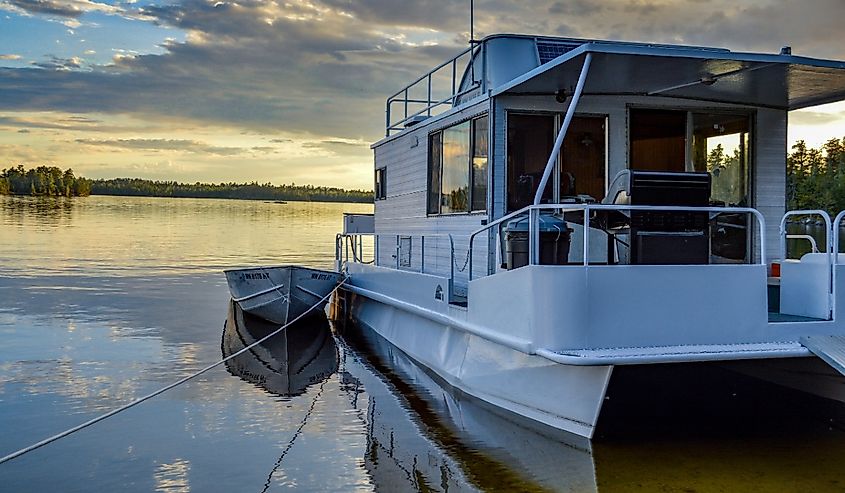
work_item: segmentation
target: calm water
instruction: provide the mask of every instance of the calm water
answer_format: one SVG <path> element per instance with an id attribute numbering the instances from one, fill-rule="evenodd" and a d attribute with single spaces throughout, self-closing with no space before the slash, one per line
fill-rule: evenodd
<path id="1" fill-rule="evenodd" d="M 325 320 L 315 319 L 193 381 L 83 431 L 0 466 L 0 490 L 5 491 L 357 491 L 552 491 L 845 491 L 845 435 L 840 407 L 771 386 L 730 379 L 714 369 L 711 386 L 724 389 L 727 402 L 709 406 L 695 400 L 645 406 L 668 387 L 649 388 L 649 376 L 629 386 L 645 386 L 629 400 L 608 402 L 609 425 L 594 444 L 505 418 L 445 388 L 388 345 L 351 327 L 330 329 Z M 235 351 L 271 328 L 230 308 L 222 268 L 289 262 L 330 268 L 342 212 L 368 211 L 367 205 L 99 197 L 65 200 L 0 197 L 0 455 L 6 454 L 135 399 Z"/>

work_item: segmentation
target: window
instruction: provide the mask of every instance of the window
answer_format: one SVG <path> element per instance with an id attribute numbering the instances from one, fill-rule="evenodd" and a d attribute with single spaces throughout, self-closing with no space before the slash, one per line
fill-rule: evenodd
<path id="1" fill-rule="evenodd" d="M 664 171 L 705 171 L 711 174 L 711 202 L 732 206 L 749 206 L 749 165 L 751 121 L 749 115 L 740 113 L 703 113 L 672 110 L 632 109 L 630 113 L 630 169 Z"/>
<path id="2" fill-rule="evenodd" d="M 692 118 L 693 130 L 691 148 L 692 163 L 696 171 L 708 171 L 711 175 L 711 201 L 731 206 L 745 206 L 749 205 L 748 194 L 749 145 L 749 118 L 745 115 L 715 114 L 705 114 L 693 113 Z"/>
<path id="3" fill-rule="evenodd" d="M 472 211 L 485 211 L 487 198 L 488 140 L 488 123 L 487 116 L 474 120 L 473 131 L 473 147 L 471 176 L 472 186 L 472 200 L 471 207 Z"/>
<path id="4" fill-rule="evenodd" d="M 508 212 L 515 211 L 532 203 L 546 164 L 553 147 L 555 136 L 555 114 L 507 114 L 508 139 L 507 144 Z M 542 202 L 547 203 L 552 200 L 552 187 L 547 187 L 543 193 Z"/>
<path id="5" fill-rule="evenodd" d="M 442 196 L 440 213 L 469 212 L 469 175 L 468 168 L 470 149 L 470 122 L 466 122 L 444 130 L 442 134 L 442 161 L 441 190 Z"/>
<path id="6" fill-rule="evenodd" d="M 576 116 L 572 119 L 563 143 L 559 159 L 541 198 L 542 203 L 557 202 L 568 197 L 579 195 L 587 195 L 599 201 L 604 197 L 606 182 L 606 116 Z M 509 112 L 507 116 L 507 201 L 508 213 L 532 204 L 562 122 L 563 114 L 522 114 Z"/>
<path id="7" fill-rule="evenodd" d="M 387 198 L 386 187 L 386 168 L 379 168 L 375 170 L 375 182 L 374 186 L 375 200 L 381 200 Z"/>
<path id="8" fill-rule="evenodd" d="M 460 123 L 446 129 L 431 134 L 429 139 L 428 214 L 464 213 L 474 211 L 485 211 L 487 202 L 488 142 L 488 124 L 487 115 L 472 120 Z"/>

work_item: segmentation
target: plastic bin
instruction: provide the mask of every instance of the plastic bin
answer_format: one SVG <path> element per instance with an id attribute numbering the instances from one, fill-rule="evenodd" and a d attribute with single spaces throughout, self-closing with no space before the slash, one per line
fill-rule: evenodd
<path id="1" fill-rule="evenodd" d="M 542 215 L 538 217 L 539 237 L 539 264 L 546 265 L 564 265 L 568 263 L 571 237 L 572 230 L 568 228 L 566 222 L 556 216 L 550 214 Z M 506 269 L 510 270 L 529 265 L 529 217 L 525 216 L 509 221 L 504 229 L 506 257 Z"/>

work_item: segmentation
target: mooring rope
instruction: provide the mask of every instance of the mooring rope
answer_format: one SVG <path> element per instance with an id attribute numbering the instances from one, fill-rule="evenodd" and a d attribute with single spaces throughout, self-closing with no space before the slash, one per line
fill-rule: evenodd
<path id="1" fill-rule="evenodd" d="M 301 434 L 310 417 L 314 411 L 316 405 L 324 390 L 327 380 L 324 380 L 320 385 L 319 390 L 313 398 L 309 407 L 295 432 L 282 452 L 268 476 L 261 493 L 265 493 L 270 487 L 272 483 L 272 478 L 281 465 L 285 457 L 291 449 L 297 439 Z"/>
<path id="2" fill-rule="evenodd" d="M 346 282 L 347 278 L 342 278 L 336 287 L 320 300 L 294 319 L 266 336 L 221 360 L 205 367 L 198 371 L 149 394 L 111 411 L 24 448 L 0 458 L 0 464 L 4 463 L 72 434 L 137 405 L 180 385 L 240 355 L 282 331 L 305 316 L 325 301 Z"/>

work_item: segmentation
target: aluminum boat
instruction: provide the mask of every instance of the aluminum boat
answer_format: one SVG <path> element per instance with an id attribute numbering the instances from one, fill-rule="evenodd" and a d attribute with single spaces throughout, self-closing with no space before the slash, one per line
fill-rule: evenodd
<path id="1" fill-rule="evenodd" d="M 284 266 L 262 267 L 228 270 L 224 271 L 232 298 L 244 311 L 274 323 L 281 325 L 288 323 L 310 309 L 323 310 L 327 302 L 324 298 L 335 288 L 340 277 L 339 273 L 299 266 L 285 265 Z"/>

